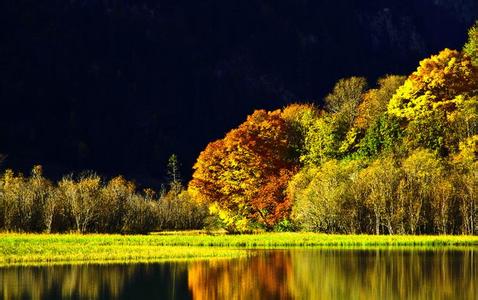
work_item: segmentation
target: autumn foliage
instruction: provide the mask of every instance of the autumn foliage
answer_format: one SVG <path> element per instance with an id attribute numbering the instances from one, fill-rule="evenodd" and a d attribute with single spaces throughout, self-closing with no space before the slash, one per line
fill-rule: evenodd
<path id="1" fill-rule="evenodd" d="M 229 132 L 223 139 L 210 143 L 200 155 L 194 167 L 193 178 L 189 185 L 190 192 L 198 201 L 217 205 L 219 209 L 231 212 L 234 216 L 244 217 L 268 228 L 272 228 L 275 224 L 289 215 L 291 204 L 285 193 L 288 181 L 295 171 L 298 165 L 298 159 L 294 154 L 291 141 L 294 141 L 294 132 L 290 123 L 284 119 L 280 110 L 269 112 L 258 110 L 248 117 L 246 121 L 237 128 Z"/>
<path id="2" fill-rule="evenodd" d="M 239 127 L 230 131 L 223 139 L 210 143 L 198 158 L 189 190 L 194 199 L 209 205 L 212 212 L 222 219 L 227 228 L 238 231 L 261 227 L 267 229 L 297 228 L 322 232 L 394 234 L 439 233 L 478 233 L 477 177 L 474 170 L 477 161 L 478 111 L 478 68 L 475 63 L 476 30 L 474 26 L 464 51 L 446 49 L 421 61 L 417 70 L 409 76 L 388 75 L 379 79 L 376 85 L 371 87 L 364 77 L 352 77 L 339 80 L 325 100 L 323 110 L 311 105 L 294 104 L 274 112 L 256 111 Z"/>
<path id="3" fill-rule="evenodd" d="M 420 62 L 419 68 L 405 81 L 404 85 L 399 88 L 389 103 L 388 110 L 391 114 L 412 119 L 437 109 L 452 111 L 457 107 L 455 103 L 457 96 L 468 96 L 476 91 L 478 86 L 478 68 L 472 65 L 471 58 L 456 50 L 445 49 L 438 54 L 424 60 Z"/>

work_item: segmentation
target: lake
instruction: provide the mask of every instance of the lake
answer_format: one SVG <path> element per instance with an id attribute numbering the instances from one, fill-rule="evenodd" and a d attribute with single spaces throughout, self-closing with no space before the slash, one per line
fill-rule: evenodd
<path id="1" fill-rule="evenodd" d="M 0 268 L 0 299 L 7 299 L 278 299 L 478 299 L 478 248 L 457 250 L 412 250 L 396 249 L 356 250 L 318 249 L 267 250 L 252 250 L 253 256 L 234 259 L 147 264 L 77 265 L 63 265 L 30 267 L 20 266 Z"/>

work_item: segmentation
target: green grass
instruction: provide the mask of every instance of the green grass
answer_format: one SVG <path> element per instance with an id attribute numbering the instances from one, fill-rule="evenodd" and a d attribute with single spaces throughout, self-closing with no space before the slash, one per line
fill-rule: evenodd
<path id="1" fill-rule="evenodd" d="M 105 235 L 88 235 L 68 234 L 62 235 L 50 234 L 0 234 L 0 266 L 15 264 L 70 263 L 87 262 L 152 262 L 168 260 L 227 258 L 248 255 L 247 249 L 328 247 L 339 248 L 433 248 L 478 247 L 478 236 L 398 236 L 348 235 L 331 235 L 308 233 L 268 233 L 252 235 L 207 235 L 195 232 L 190 234 L 178 233 L 139 236 Z"/>

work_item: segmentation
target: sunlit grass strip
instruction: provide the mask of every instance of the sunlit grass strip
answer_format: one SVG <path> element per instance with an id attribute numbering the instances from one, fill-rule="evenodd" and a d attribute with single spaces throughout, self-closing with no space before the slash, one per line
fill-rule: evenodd
<path id="1" fill-rule="evenodd" d="M 163 246 L 143 241 L 141 237 L 125 241 L 118 236 L 111 240 L 108 236 L 85 236 L 67 235 L 63 236 L 53 235 L 0 235 L 0 266 L 35 263 L 82 262 L 151 262 L 196 259 L 229 258 L 248 255 L 245 250 L 209 247 L 167 246 Z"/>
<path id="2" fill-rule="evenodd" d="M 85 252 L 79 255 L 67 255 L 59 254 L 55 255 L 43 254 L 24 254 L 12 255 L 0 258 L 0 267 L 23 266 L 37 266 L 91 264 L 107 264 L 150 263 L 175 262 L 182 262 L 204 260 L 217 260 L 244 257 L 248 255 L 247 250 L 219 249 L 199 247 L 186 247 L 188 248 L 171 246 L 172 247 L 164 247 L 160 250 L 148 251 L 144 251 L 141 255 L 121 253 L 120 251 L 113 253 L 105 253 L 101 251 L 89 252 Z"/>
<path id="3" fill-rule="evenodd" d="M 129 236 L 115 235 L 83 235 L 71 234 L 63 235 L 29 234 L 0 234 L 0 265 L 35 262 L 43 263 L 67 261 L 76 262 L 113 261 L 149 261 L 202 258 L 239 257 L 248 254 L 244 249 L 265 248 L 329 247 L 360 248 L 375 247 L 379 248 L 388 247 L 420 248 L 427 247 L 478 247 L 478 236 L 400 236 L 396 235 L 388 236 L 362 235 L 332 235 L 308 233 L 265 233 L 253 235 L 186 235 L 182 234 Z"/>

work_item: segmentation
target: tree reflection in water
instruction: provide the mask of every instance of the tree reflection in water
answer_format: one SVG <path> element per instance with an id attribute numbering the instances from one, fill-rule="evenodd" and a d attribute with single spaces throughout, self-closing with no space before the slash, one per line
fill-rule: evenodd
<path id="1" fill-rule="evenodd" d="M 271 252 L 263 252 L 251 258 L 243 258 L 229 261 L 225 260 L 198 262 L 190 265 L 188 273 L 188 284 L 194 299 L 202 300 L 213 299 L 266 299 L 291 298 L 290 290 L 288 285 L 288 281 L 291 277 L 292 271 L 291 262 L 291 253 L 282 251 L 273 251 Z"/>
<path id="2" fill-rule="evenodd" d="M 475 258 L 478 249 L 461 251 L 441 250 L 432 251 L 414 250 L 308 250 L 265 252 L 252 258 L 232 261 L 202 262 L 192 264 L 189 268 L 188 284 L 194 299 L 352 299 L 478 299 L 478 264 Z"/>
<path id="3" fill-rule="evenodd" d="M 190 295 L 187 286 L 187 263 L 164 263 L 162 264 L 129 264 L 107 265 L 83 265 L 24 267 L 16 267 L 0 268 L 0 299 L 159 299 L 189 299 Z"/>

